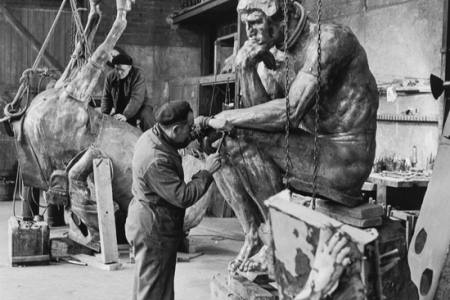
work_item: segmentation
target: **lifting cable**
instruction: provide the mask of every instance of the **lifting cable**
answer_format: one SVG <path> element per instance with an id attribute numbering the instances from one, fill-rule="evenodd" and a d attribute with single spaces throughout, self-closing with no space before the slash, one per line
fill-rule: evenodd
<path id="1" fill-rule="evenodd" d="M 317 21 L 318 25 L 317 54 L 317 86 L 315 96 L 314 111 L 315 115 L 314 130 L 313 166 L 312 193 L 311 209 L 315 209 L 316 205 L 317 187 L 317 182 L 319 167 L 319 157 L 320 155 L 318 139 L 319 119 L 319 107 L 321 88 L 321 60 L 322 56 L 321 41 L 322 2 L 322 0 L 317 0 Z M 289 69 L 288 42 L 288 0 L 283 0 L 283 7 L 284 29 L 284 40 L 283 47 L 285 54 L 285 100 L 286 112 L 285 135 L 285 173 L 283 177 L 283 184 L 287 187 L 289 187 L 289 171 L 292 164 L 289 149 L 289 141 L 291 121 L 290 118 L 289 84 Z"/>
<path id="2" fill-rule="evenodd" d="M 318 139 L 319 117 L 319 105 L 321 89 L 321 61 L 322 57 L 321 40 L 321 30 L 322 8 L 322 0 L 317 0 L 317 21 L 318 25 L 317 52 L 317 84 L 314 109 L 315 114 L 314 131 L 314 144 L 313 157 L 314 161 L 313 182 L 313 186 L 312 201 L 311 206 L 314 210 L 316 206 L 317 186 L 317 180 L 319 168 L 319 157 L 320 155 Z"/>
<path id="3" fill-rule="evenodd" d="M 82 40 L 82 42 L 81 42 L 84 46 L 85 59 L 91 56 L 91 50 L 89 46 L 88 40 L 84 30 L 77 6 L 76 0 L 70 0 L 70 3 L 74 22 L 76 31 L 76 38 L 73 39 L 76 40 Z M 76 59 L 80 58 L 78 57 L 79 58 L 74 58 Z"/>
<path id="4" fill-rule="evenodd" d="M 289 88 L 289 57 L 287 52 L 288 48 L 288 0 L 284 0 L 283 3 L 284 30 L 284 35 L 283 50 L 285 54 L 285 84 L 284 88 L 285 92 L 285 111 L 286 115 L 285 132 L 285 173 L 283 177 L 283 184 L 288 188 L 289 171 L 292 164 L 290 157 L 289 147 L 290 125 L 291 127 L 290 116 L 290 111 Z"/>

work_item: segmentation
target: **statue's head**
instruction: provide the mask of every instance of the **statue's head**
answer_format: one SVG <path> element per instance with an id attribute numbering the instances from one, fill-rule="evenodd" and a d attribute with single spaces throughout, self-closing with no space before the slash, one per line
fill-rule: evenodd
<path id="1" fill-rule="evenodd" d="M 281 22 L 277 22 L 277 20 L 273 19 L 281 10 L 279 6 L 279 1 L 275 0 L 240 0 L 237 9 L 241 14 L 241 18 L 245 25 L 248 39 L 262 45 L 266 45 L 269 47 L 273 46 L 279 38 Z"/>
<path id="2" fill-rule="evenodd" d="M 268 48 L 282 43 L 284 38 L 284 12 L 283 10 L 284 0 L 240 0 L 237 9 L 241 15 L 241 19 L 244 23 L 246 27 L 247 37 L 251 40 L 253 40 L 259 44 L 268 46 Z M 294 0 L 287 0 L 287 4 L 288 12 L 295 11 L 293 4 Z"/>

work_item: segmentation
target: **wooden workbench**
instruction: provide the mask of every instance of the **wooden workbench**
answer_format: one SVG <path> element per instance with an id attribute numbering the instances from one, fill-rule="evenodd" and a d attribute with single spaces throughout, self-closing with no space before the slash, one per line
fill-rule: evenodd
<path id="1" fill-rule="evenodd" d="M 387 190 L 388 187 L 395 188 L 404 188 L 421 187 L 426 188 L 428 185 L 431 176 L 422 176 L 424 175 L 409 177 L 396 176 L 394 177 L 386 174 L 380 173 L 373 173 L 369 176 L 368 181 L 376 184 L 377 202 L 379 204 L 386 204 L 386 200 Z"/>

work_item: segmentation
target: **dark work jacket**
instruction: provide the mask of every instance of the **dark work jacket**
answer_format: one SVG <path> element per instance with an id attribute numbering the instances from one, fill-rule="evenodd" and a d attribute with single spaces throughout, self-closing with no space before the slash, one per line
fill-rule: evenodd
<path id="1" fill-rule="evenodd" d="M 116 71 L 112 70 L 107 76 L 105 81 L 103 94 L 101 102 L 101 111 L 106 114 L 110 114 L 113 107 L 116 109 L 115 113 L 123 114 L 127 118 L 127 122 L 135 126 L 137 119 L 139 119 L 141 113 L 147 105 L 151 108 L 150 98 L 149 100 L 145 83 L 145 79 L 140 68 L 132 66 L 128 75 L 122 81 L 122 86 L 121 81 Z M 118 109 L 120 106 L 124 106 L 124 110 Z M 123 87 L 121 91 L 121 86 Z"/>
<path id="2" fill-rule="evenodd" d="M 133 173 L 133 179 L 132 192 L 135 199 L 150 207 L 154 214 L 154 223 L 150 227 L 150 235 L 156 237 L 179 238 L 183 236 L 183 226 L 185 211 L 186 208 L 192 205 L 202 197 L 207 190 L 213 180 L 211 173 L 203 169 L 194 175 L 189 183 L 185 183 L 184 178 L 184 173 L 182 167 L 182 159 L 177 150 L 168 140 L 157 124 L 141 135 L 136 145 L 132 163 Z"/>

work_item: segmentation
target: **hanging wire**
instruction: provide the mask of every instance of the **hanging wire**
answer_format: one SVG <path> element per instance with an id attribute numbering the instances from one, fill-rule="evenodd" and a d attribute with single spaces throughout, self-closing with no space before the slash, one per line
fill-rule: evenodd
<path id="1" fill-rule="evenodd" d="M 209 115 L 210 116 L 212 115 L 213 103 L 214 105 L 215 99 L 215 93 L 217 78 L 217 72 L 214 76 L 214 80 L 212 86 L 212 91 L 210 100 Z"/>
<path id="2" fill-rule="evenodd" d="M 285 173 L 283 177 L 283 184 L 288 188 L 288 180 L 291 163 L 289 148 L 290 125 L 291 125 L 290 119 L 289 84 L 289 57 L 287 53 L 288 41 L 288 0 L 284 0 L 283 3 L 284 27 L 284 44 L 283 50 L 285 54 L 285 88 L 284 86 L 285 94 L 286 117 L 285 130 Z"/>
<path id="3" fill-rule="evenodd" d="M 322 56 L 321 41 L 321 30 L 322 8 L 322 0 L 317 0 L 317 20 L 318 24 L 317 53 L 317 86 L 316 90 L 314 110 L 315 114 L 314 133 L 314 142 L 313 157 L 314 165 L 313 178 L 312 197 L 311 208 L 315 209 L 316 205 L 317 187 L 317 182 L 319 166 L 319 146 L 318 139 L 319 117 L 319 105 L 321 89 L 321 60 Z"/>
<path id="4" fill-rule="evenodd" d="M 230 101 L 231 97 L 230 88 L 229 78 L 227 78 L 226 87 L 224 103 L 228 106 L 229 105 L 231 100 Z"/>
<path id="5" fill-rule="evenodd" d="M 85 58 L 90 57 L 91 53 L 91 49 L 89 48 L 89 44 L 87 38 L 87 37 L 84 32 L 84 30 L 79 12 L 77 6 L 76 0 L 70 0 L 73 18 L 75 24 L 76 30 L 77 40 L 82 41 L 83 48 L 85 56 Z"/>

